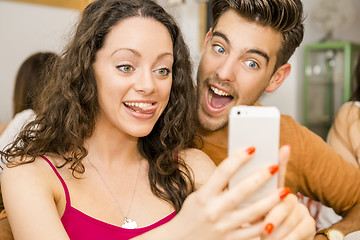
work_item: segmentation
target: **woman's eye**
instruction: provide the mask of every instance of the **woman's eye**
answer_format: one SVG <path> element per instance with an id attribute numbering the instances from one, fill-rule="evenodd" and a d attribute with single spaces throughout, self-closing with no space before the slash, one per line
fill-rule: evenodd
<path id="1" fill-rule="evenodd" d="M 166 68 L 162 68 L 155 71 L 162 76 L 168 76 L 170 73 L 171 72 L 170 69 Z"/>
<path id="2" fill-rule="evenodd" d="M 249 60 L 244 63 L 249 67 L 253 69 L 255 69 L 259 68 L 259 66 L 255 61 Z"/>
<path id="3" fill-rule="evenodd" d="M 214 49 L 217 53 L 224 54 L 225 54 L 225 49 L 218 45 L 214 45 Z"/>
<path id="4" fill-rule="evenodd" d="M 123 72 L 127 73 L 132 71 L 133 69 L 133 67 L 129 65 L 120 65 L 116 67 L 118 68 L 118 69 Z"/>

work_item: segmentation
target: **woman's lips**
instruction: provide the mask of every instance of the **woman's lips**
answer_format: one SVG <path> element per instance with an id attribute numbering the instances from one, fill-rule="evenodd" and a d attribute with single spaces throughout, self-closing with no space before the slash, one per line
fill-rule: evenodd
<path id="1" fill-rule="evenodd" d="M 140 102 L 132 101 L 130 102 L 128 101 L 123 103 L 126 108 L 130 114 L 137 118 L 146 119 L 151 118 L 155 113 L 158 106 L 156 103 L 157 102 Z"/>

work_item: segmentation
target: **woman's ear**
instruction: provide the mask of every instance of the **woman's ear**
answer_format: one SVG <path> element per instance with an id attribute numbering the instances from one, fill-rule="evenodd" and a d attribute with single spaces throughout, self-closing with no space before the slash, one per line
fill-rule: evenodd
<path id="1" fill-rule="evenodd" d="M 276 71 L 273 75 L 266 89 L 265 88 L 265 92 L 272 92 L 279 88 L 291 72 L 291 66 L 288 62 L 277 69 Z"/>

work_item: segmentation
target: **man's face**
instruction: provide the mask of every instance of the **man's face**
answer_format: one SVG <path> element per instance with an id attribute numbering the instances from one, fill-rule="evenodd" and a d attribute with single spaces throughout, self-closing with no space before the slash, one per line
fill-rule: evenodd
<path id="1" fill-rule="evenodd" d="M 207 34 L 201 60 L 199 66 L 197 78 L 197 112 L 200 125 L 205 129 L 211 131 L 215 131 L 222 128 L 228 124 L 228 115 L 231 107 L 238 105 L 253 105 L 259 98 L 265 90 L 270 91 L 276 90 L 272 86 L 276 73 L 273 76 L 278 51 L 281 45 L 282 39 L 281 33 L 277 32 L 269 27 L 265 27 L 248 21 L 239 16 L 234 10 L 228 10 L 220 18 L 215 28 Z"/>

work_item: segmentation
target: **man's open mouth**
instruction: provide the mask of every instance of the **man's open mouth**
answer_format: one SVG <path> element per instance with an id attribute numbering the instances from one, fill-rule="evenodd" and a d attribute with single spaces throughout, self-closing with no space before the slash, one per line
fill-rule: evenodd
<path id="1" fill-rule="evenodd" d="M 211 107 L 215 109 L 219 109 L 224 107 L 228 105 L 233 99 L 233 96 L 226 92 L 211 85 L 208 91 L 208 102 Z"/>

